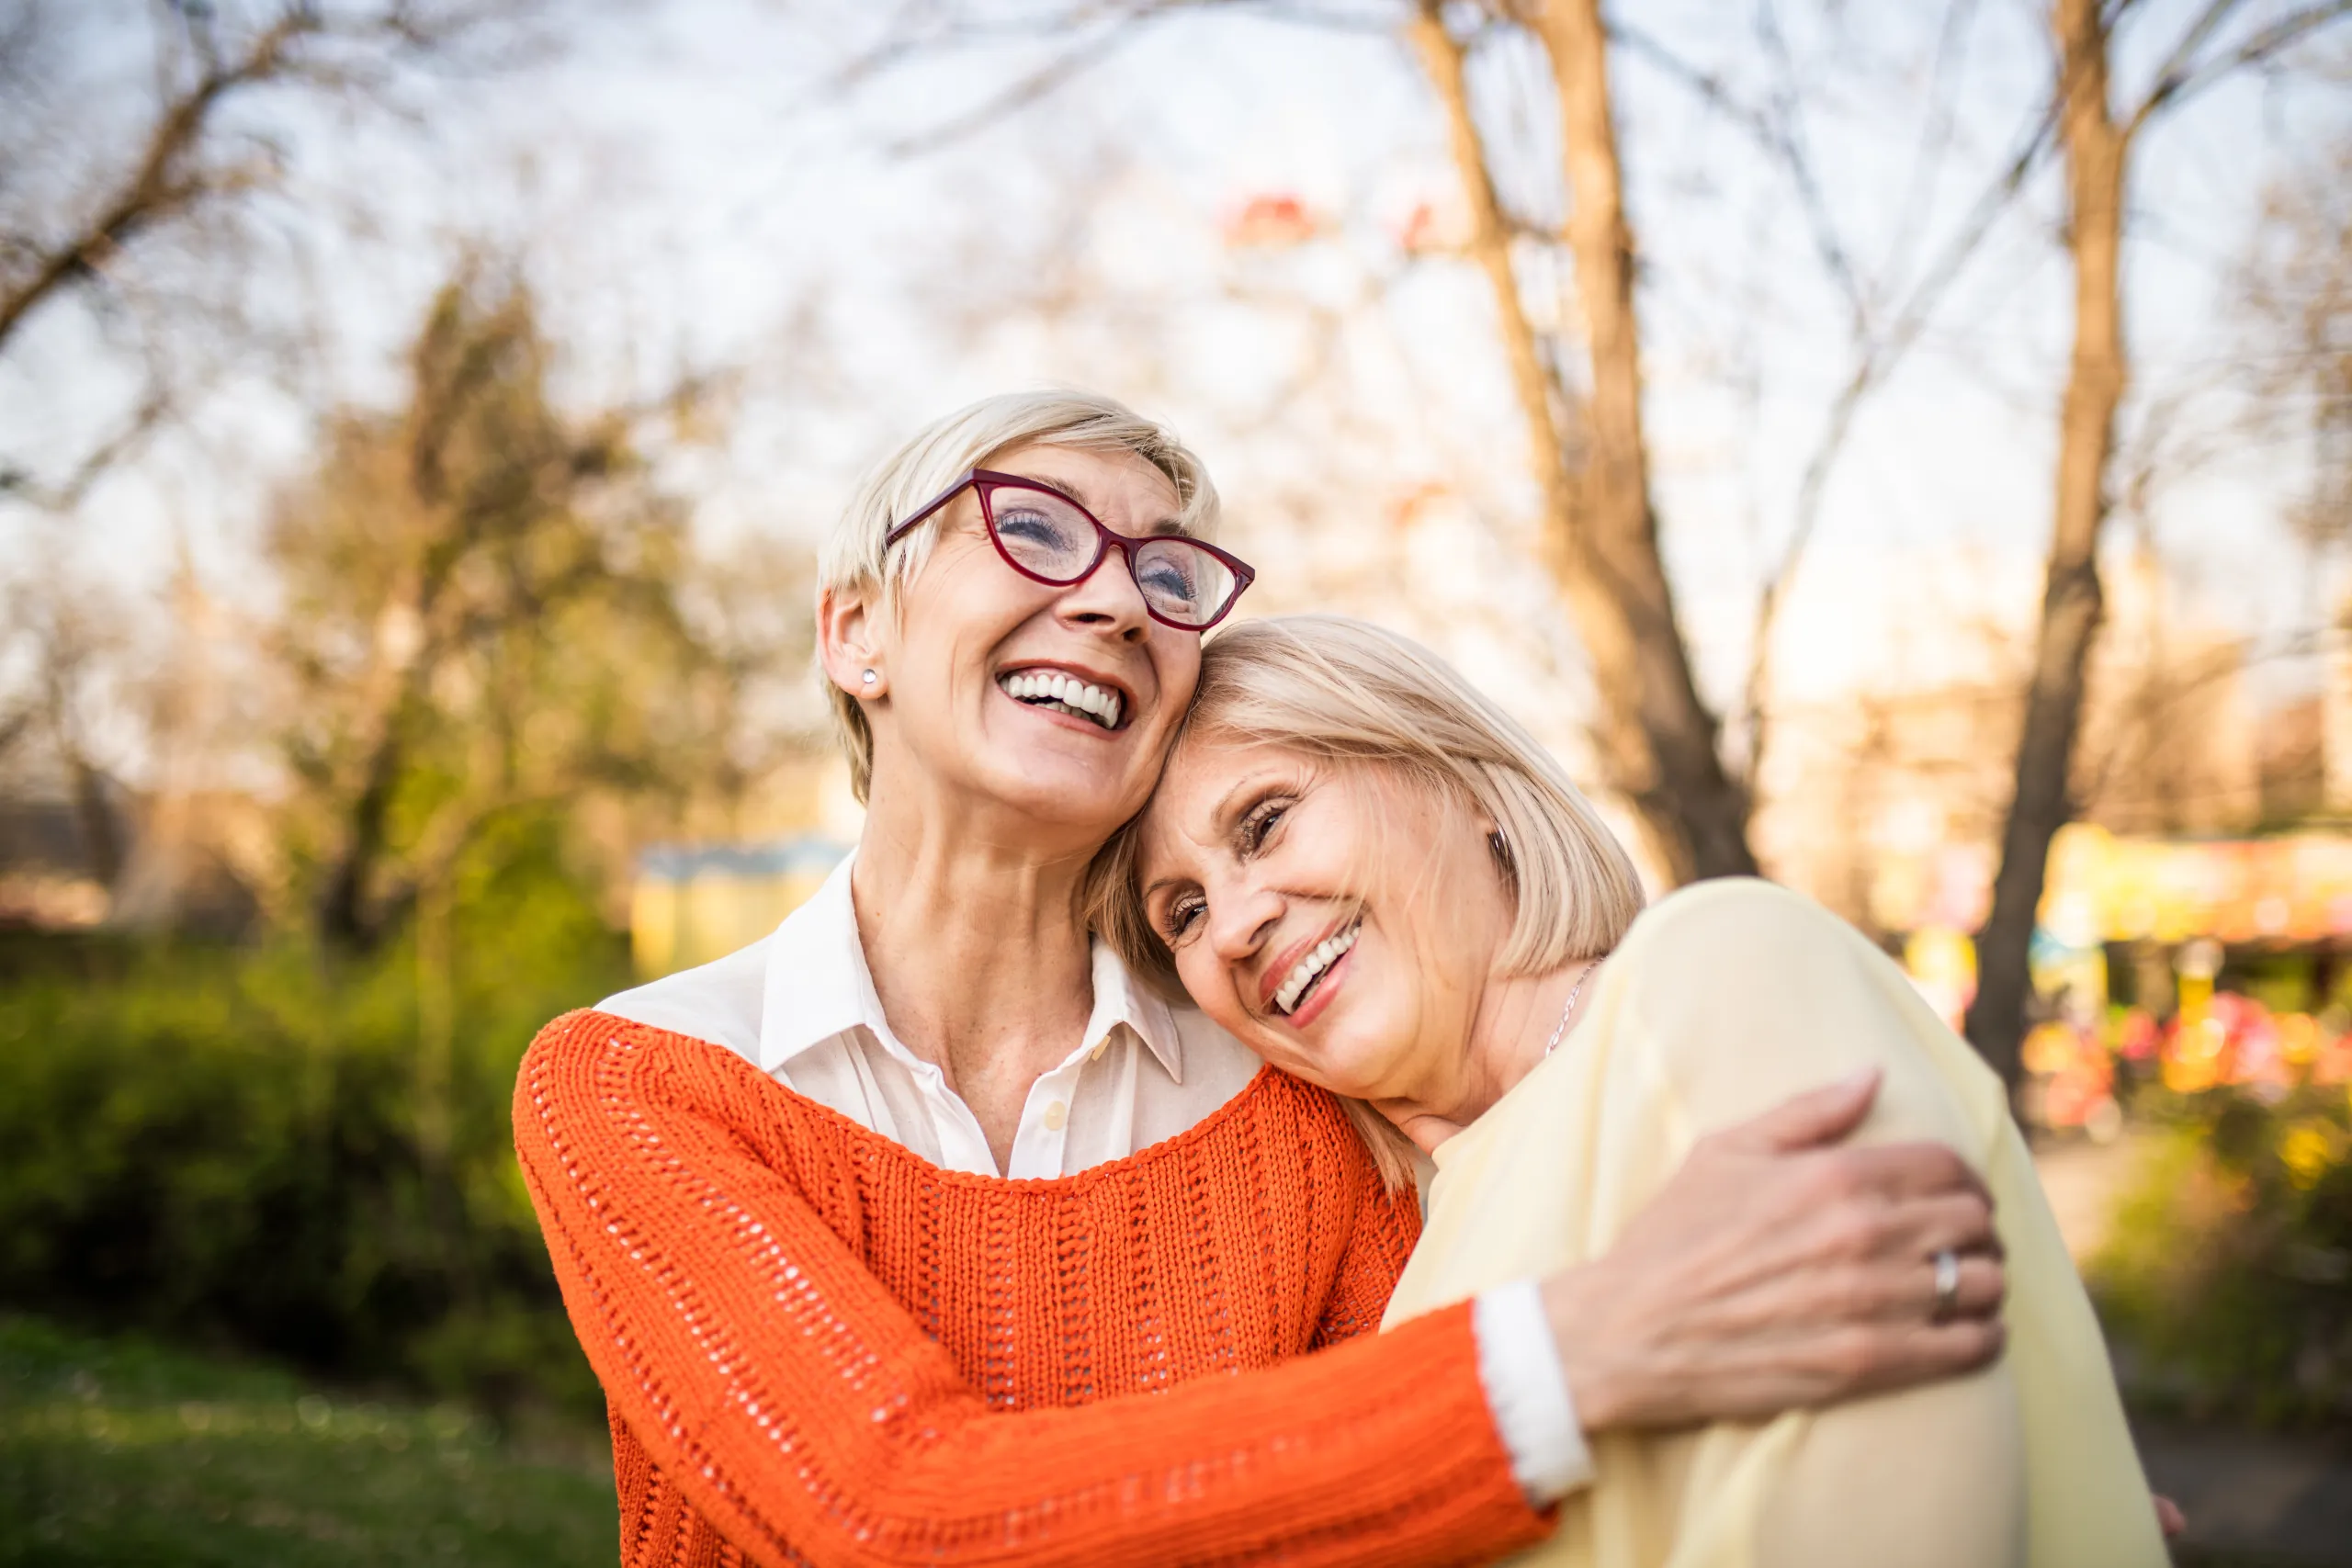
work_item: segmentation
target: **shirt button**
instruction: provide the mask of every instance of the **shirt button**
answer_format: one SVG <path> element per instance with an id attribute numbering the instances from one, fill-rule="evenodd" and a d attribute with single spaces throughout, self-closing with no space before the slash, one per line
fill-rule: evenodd
<path id="1" fill-rule="evenodd" d="M 1065 1125 L 1068 1111 L 1067 1105 L 1060 1101 L 1053 1101 L 1048 1104 L 1044 1114 L 1044 1122 L 1048 1131 L 1060 1132 Z"/>

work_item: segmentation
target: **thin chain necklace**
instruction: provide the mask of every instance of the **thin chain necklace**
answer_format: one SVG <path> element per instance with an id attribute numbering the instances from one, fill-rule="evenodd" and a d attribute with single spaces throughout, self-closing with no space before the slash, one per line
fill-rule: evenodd
<path id="1" fill-rule="evenodd" d="M 1572 987 L 1558 1022 L 1544 1048 L 1544 1055 L 1546 1058 L 1552 1055 L 1563 1038 L 1583 987 L 1592 972 L 1598 968 L 1601 960 L 1597 958 L 1589 962 Z"/>

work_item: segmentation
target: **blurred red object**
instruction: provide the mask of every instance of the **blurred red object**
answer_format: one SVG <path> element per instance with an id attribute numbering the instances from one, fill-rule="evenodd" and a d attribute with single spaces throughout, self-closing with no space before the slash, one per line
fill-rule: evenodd
<path id="1" fill-rule="evenodd" d="M 2109 1141 L 2120 1130 L 2123 1112 L 2114 1095 L 2113 1060 L 2097 1032 L 2062 1021 L 2051 1021 L 2033 1029 L 2025 1043 L 2021 1057 L 2031 1077 L 2028 1103 L 2032 1119 L 2048 1129 L 2082 1129 L 2099 1143 Z"/>
<path id="2" fill-rule="evenodd" d="M 2315 1064 L 2323 1049 L 2317 1023 L 2303 1013 L 2276 1017 L 2258 1000 L 2233 993 L 2216 992 L 2196 1018 L 2175 1021 L 2164 1042 L 2162 1077 L 2166 1087 L 2179 1093 L 2194 1093 L 2222 1085 L 2250 1089 L 2266 1100 L 2285 1094 Z"/>
<path id="3" fill-rule="evenodd" d="M 1225 225 L 1225 241 L 1229 247 L 1287 248 L 1305 243 L 1318 236 L 1320 226 L 1299 197 L 1289 194 L 1266 194 L 1250 198 Z"/>
<path id="4" fill-rule="evenodd" d="M 2145 1062 L 2157 1056 L 2162 1043 L 2161 1031 L 2153 1015 L 2141 1008 L 2126 1009 L 2111 1024 L 2113 1055 L 2136 1063 Z"/>

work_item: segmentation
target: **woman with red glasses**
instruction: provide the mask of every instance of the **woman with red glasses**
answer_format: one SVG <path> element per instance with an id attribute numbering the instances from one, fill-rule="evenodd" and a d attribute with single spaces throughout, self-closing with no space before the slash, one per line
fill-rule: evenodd
<path id="1" fill-rule="evenodd" d="M 1867 1111 L 1870 1085 L 1822 1091 L 1704 1143 L 1607 1257 L 1545 1280 L 1523 1279 L 1373 1337 L 1419 1226 L 1412 1194 L 1393 1195 L 1340 1102 L 1262 1064 L 1228 1033 L 1142 988 L 1080 915 L 1088 863 L 1149 795 L 1198 680 L 1202 634 L 1229 613 L 1252 573 L 1212 544 L 1217 498 L 1197 459 L 1163 428 L 1101 397 L 1057 391 L 987 399 L 923 430 L 866 479 L 825 550 L 819 605 L 820 663 L 866 820 L 858 850 L 807 906 L 747 950 L 550 1023 L 525 1059 L 514 1100 L 517 1148 L 575 1327 L 609 1397 L 626 1563 L 1451 1563 L 1492 1561 L 1544 1537 L 1551 1506 L 1589 1480 L 1589 1431 L 1758 1416 L 1971 1370 L 2000 1348 L 1995 1290 L 1943 1312 L 1917 1258 L 1990 1242 L 1990 1207 L 1959 1158 L 1939 1146 L 1831 1148 Z M 1792 1224 L 1830 1207 L 1846 1224 Z"/>

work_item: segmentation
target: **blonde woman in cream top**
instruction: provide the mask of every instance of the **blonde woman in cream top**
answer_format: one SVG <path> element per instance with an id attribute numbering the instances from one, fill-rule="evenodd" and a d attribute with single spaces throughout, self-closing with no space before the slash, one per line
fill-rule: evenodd
<path id="1" fill-rule="evenodd" d="M 1753 1420 L 1602 1431 L 1618 1399 L 1660 1368 L 1572 1359 L 1566 1369 L 1574 1404 L 1595 1436 L 1591 1485 L 1563 1504 L 1556 1536 L 1524 1562 L 1602 1568 L 2103 1568 L 2167 1562 L 2098 1329 L 1996 1078 L 1860 934 L 1803 897 L 1752 879 L 1700 884 L 1643 910 L 1632 863 L 1546 752 L 1431 654 L 1358 622 L 1300 616 L 1243 625 L 1207 646 L 1195 705 L 1150 808 L 1097 863 L 1094 918 L 1113 944 L 1276 1065 L 1353 1098 L 1435 1160 L 1424 1233 L 1386 1312 L 1388 1326 L 1513 1280 L 1672 1242 L 1668 1224 L 1630 1227 L 1678 1170 L 1709 1170 L 1723 1206 L 1758 1201 L 1742 1174 L 1773 1150 L 1748 1120 L 1792 1096 L 1875 1075 L 1880 1091 L 1857 1141 L 1939 1140 L 1962 1156 L 1990 1190 L 2007 1269 L 2006 1354 L 1968 1376 L 1818 1410 L 1779 1413 L 1760 1399 Z M 1990 1257 L 1955 1246 L 1931 1222 L 1877 1227 L 1797 1205 L 1784 1216 L 1791 1246 L 1832 1224 L 1857 1264 L 1911 1257 L 1902 1311 L 1931 1299 L 1954 1314 L 1999 1285 Z M 1694 1243 L 1674 1264 L 1720 1283 L 1771 1260 Z M 1605 1289 L 1581 1306 L 1606 1315 Z"/>

